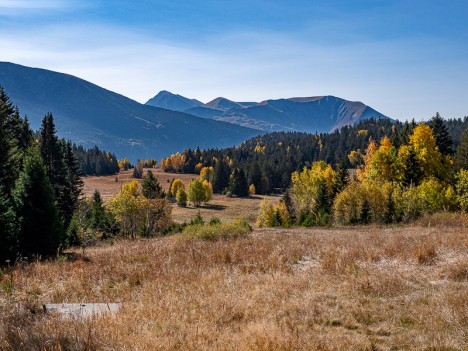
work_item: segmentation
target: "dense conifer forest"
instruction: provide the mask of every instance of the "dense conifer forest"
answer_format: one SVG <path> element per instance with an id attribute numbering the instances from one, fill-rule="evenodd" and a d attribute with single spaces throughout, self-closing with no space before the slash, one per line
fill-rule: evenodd
<path id="1" fill-rule="evenodd" d="M 74 154 L 71 143 L 57 137 L 53 117 L 50 113 L 45 116 L 36 138 L 29 126 L 27 118 L 22 118 L 18 109 L 14 107 L 4 90 L 0 86 L 0 230 L 0 262 L 33 256 L 50 255 L 56 253 L 59 248 L 68 245 L 70 239 L 67 235 L 67 229 L 77 208 L 82 186 L 79 164 Z"/>
<path id="2" fill-rule="evenodd" d="M 292 132 L 276 132 L 255 137 L 243 143 L 239 146 L 225 149 L 191 150 L 185 150 L 182 154 L 177 153 L 161 161 L 161 167 L 166 171 L 184 173 L 198 173 L 204 167 L 214 167 L 215 171 L 213 186 L 215 192 L 220 193 L 227 188 L 229 177 L 236 168 L 242 168 L 248 179 L 248 184 L 254 184 L 257 194 L 266 194 L 276 191 L 284 191 L 291 183 L 291 174 L 316 161 L 323 161 L 336 167 L 343 161 L 348 168 L 356 166 L 348 156 L 352 151 L 364 153 L 371 140 L 380 141 L 384 136 L 388 136 L 393 146 L 398 147 L 408 142 L 410 136 L 416 126 L 416 122 L 393 122 L 389 120 L 378 120 L 370 119 L 362 122 L 355 126 L 347 126 L 330 133 L 315 134 Z M 444 155 L 451 154 L 459 144 L 464 130 L 468 127 L 468 118 L 443 120 L 438 114 L 427 123 L 434 128 L 435 135 L 441 130 L 449 133 L 443 137 L 439 136 L 438 140 L 448 145 L 438 145 Z"/>

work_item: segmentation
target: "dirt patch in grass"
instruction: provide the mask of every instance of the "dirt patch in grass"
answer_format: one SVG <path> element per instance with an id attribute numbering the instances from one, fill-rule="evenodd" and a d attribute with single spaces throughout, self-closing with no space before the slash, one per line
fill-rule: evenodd
<path id="1" fill-rule="evenodd" d="M 464 350 L 468 348 L 468 284 L 466 277 L 468 234 L 464 228 L 448 227 L 429 228 L 412 226 L 382 227 L 362 227 L 319 229 L 258 229 L 244 238 L 216 241 L 178 240 L 177 236 L 133 241 L 123 241 L 88 249 L 84 258 L 77 254 L 53 261 L 19 265 L 11 271 L 4 271 L 0 280 L 0 349 L 39 349 L 96 350 L 307 350 Z M 122 302 L 124 306 L 115 317 L 108 316 L 85 322 L 58 319 L 42 314 L 41 303 Z M 438 257 L 429 265 L 420 263 L 416 252 L 425 245 L 434 247 Z"/>

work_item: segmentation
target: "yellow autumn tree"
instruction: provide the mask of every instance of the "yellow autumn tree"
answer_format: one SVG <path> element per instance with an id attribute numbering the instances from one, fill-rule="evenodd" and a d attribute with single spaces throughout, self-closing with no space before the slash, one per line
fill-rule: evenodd
<path id="1" fill-rule="evenodd" d="M 378 149 L 378 146 L 376 142 L 372 139 L 370 139 L 368 147 L 367 147 L 365 152 L 362 156 L 362 165 L 357 168 L 356 174 L 359 180 L 362 180 L 366 178 L 368 172 L 371 167 L 371 161 L 374 154 Z"/>
<path id="2" fill-rule="evenodd" d="M 177 192 L 180 189 L 184 189 L 185 191 L 185 186 L 182 180 L 180 179 L 174 179 L 174 182 L 173 180 L 172 185 L 170 191 L 172 195 L 172 196 L 176 196 Z"/>
<path id="3" fill-rule="evenodd" d="M 203 181 L 207 180 L 210 184 L 211 183 L 213 182 L 214 172 L 214 167 L 210 166 L 211 167 L 202 167 L 200 171 L 200 179 Z"/>
<path id="4" fill-rule="evenodd" d="M 318 161 L 313 163 L 311 168 L 304 168 L 302 172 L 294 172 L 291 177 L 292 183 L 292 193 L 297 213 L 305 212 L 309 212 L 313 210 L 320 200 L 320 196 L 322 184 L 325 183 L 329 194 L 332 191 L 336 173 L 331 167 L 331 166 L 322 161 Z"/>
<path id="5" fill-rule="evenodd" d="M 362 175 L 371 179 L 386 182 L 396 182 L 400 180 L 402 176 L 402 166 L 399 159 L 397 150 L 391 143 L 390 139 L 386 136 L 381 141 L 380 145 L 377 150 L 371 150 L 371 155 L 367 162 L 365 171 Z"/>
<path id="6" fill-rule="evenodd" d="M 212 199 L 213 195 L 213 189 L 212 185 L 209 181 L 205 180 L 203 182 L 204 196 L 205 194 L 203 201 L 205 204 L 209 202 Z"/>
<path id="7" fill-rule="evenodd" d="M 120 192 L 106 204 L 111 212 L 112 212 L 120 226 L 122 234 L 133 239 L 139 235 L 146 236 L 152 236 L 162 232 L 171 224 L 171 208 L 168 204 L 165 199 L 149 199 L 142 195 L 138 182 L 134 180 L 123 185 Z"/>
<path id="8" fill-rule="evenodd" d="M 450 158 L 447 158 L 445 162 L 437 146 L 436 139 L 432 131 L 431 127 L 425 124 L 419 124 L 414 130 L 412 135 L 410 137 L 409 146 L 411 146 L 415 152 L 425 178 L 435 177 L 441 180 L 445 180 L 448 175 L 451 162 Z"/>

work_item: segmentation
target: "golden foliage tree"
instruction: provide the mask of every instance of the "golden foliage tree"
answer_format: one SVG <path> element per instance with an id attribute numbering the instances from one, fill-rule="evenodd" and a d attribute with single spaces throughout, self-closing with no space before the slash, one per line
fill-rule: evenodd
<path id="1" fill-rule="evenodd" d="M 133 239 L 139 235 L 146 236 L 152 236 L 162 232 L 171 224 L 171 208 L 167 203 L 165 199 L 148 199 L 142 195 L 138 182 L 134 180 L 123 185 L 119 194 L 109 201 L 107 205 L 109 209 L 114 215 L 121 228 L 123 235 L 128 236 Z"/>
<path id="2" fill-rule="evenodd" d="M 181 188 L 185 190 L 185 186 L 182 180 L 177 178 L 173 180 L 170 191 L 172 195 L 172 196 L 176 196 L 178 190 Z"/>

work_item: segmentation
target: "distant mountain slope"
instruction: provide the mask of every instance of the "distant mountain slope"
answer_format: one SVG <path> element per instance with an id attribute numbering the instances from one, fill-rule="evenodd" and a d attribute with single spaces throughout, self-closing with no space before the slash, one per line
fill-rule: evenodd
<path id="1" fill-rule="evenodd" d="M 0 82 L 15 105 L 19 107 L 22 115 L 27 115 L 34 129 L 39 128 L 41 119 L 48 111 L 54 114 L 59 135 L 88 147 L 97 145 L 101 148 L 115 152 L 118 157 L 128 156 L 133 160 L 150 157 L 160 158 L 174 152 L 189 148 L 227 147 L 236 145 L 253 136 L 258 135 L 258 131 L 231 124 L 197 117 L 188 114 L 141 104 L 130 99 L 73 76 L 42 69 L 32 68 L 4 62 L 0 62 Z"/>
<path id="2" fill-rule="evenodd" d="M 217 98 L 205 104 L 198 105 L 185 110 L 185 112 L 201 117 L 227 122 L 261 130 L 266 132 L 279 131 L 329 132 L 340 128 L 346 125 L 353 125 L 359 122 L 373 117 L 377 119 L 384 119 L 388 117 L 366 105 L 361 102 L 354 102 L 331 96 L 317 96 L 315 97 L 298 97 L 286 99 L 267 100 L 259 103 L 253 102 L 235 102 L 222 97 Z M 180 96 L 175 94 L 168 93 L 174 96 Z"/>
<path id="3" fill-rule="evenodd" d="M 203 103 L 195 99 L 189 99 L 177 94 L 173 94 L 165 90 L 160 92 L 155 96 L 146 102 L 146 105 L 168 109 L 176 111 L 184 111 L 188 109 L 204 105 Z"/>

